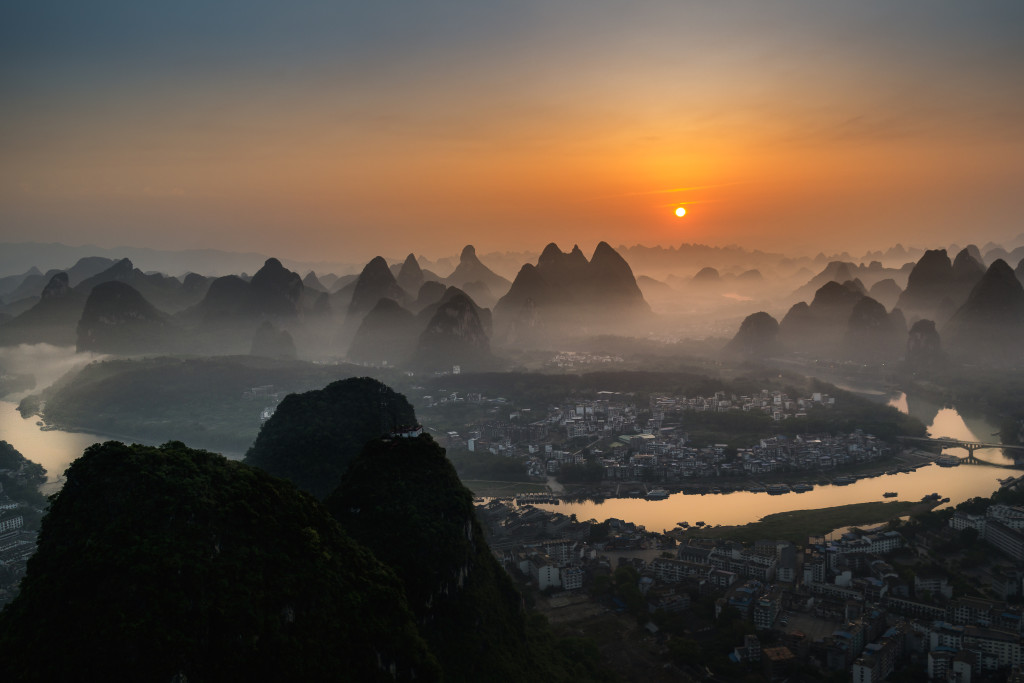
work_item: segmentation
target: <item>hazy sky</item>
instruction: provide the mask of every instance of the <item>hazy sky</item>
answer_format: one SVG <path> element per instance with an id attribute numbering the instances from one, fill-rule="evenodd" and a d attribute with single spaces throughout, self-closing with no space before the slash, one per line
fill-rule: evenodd
<path id="1" fill-rule="evenodd" d="M 608 2 L 589 0 L 309 2 L 152 0 L 6 2 L 0 21 L 0 241 L 48 241 L 175 248 L 217 247 L 306 259 L 342 261 L 417 253 L 446 256 L 471 241 L 484 251 L 578 244 L 588 253 L 600 239 L 616 244 L 732 243 L 775 251 L 860 250 L 902 243 L 930 246 L 1012 237 L 1024 229 L 1024 1 L 862 0 L 695 0 Z"/>

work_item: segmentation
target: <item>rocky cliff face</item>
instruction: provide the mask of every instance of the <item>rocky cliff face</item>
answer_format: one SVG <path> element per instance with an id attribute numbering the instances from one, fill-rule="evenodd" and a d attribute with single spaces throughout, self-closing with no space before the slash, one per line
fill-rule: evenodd
<path id="1" fill-rule="evenodd" d="M 896 304 L 911 320 L 922 318 L 945 321 L 955 309 L 954 300 L 955 283 L 952 263 L 944 249 L 926 251 L 913 268 L 909 276 L 907 286 Z"/>
<path id="2" fill-rule="evenodd" d="M 856 280 L 841 284 L 833 281 L 828 282 L 818 289 L 810 306 L 802 302 L 794 305 L 780 323 L 779 336 L 781 342 L 789 349 L 825 354 L 836 353 L 841 343 L 849 320 L 854 308 L 861 299 L 865 298 L 862 285 Z"/>
<path id="3" fill-rule="evenodd" d="M 916 322 L 911 328 L 908 335 L 905 358 L 907 363 L 913 370 L 928 371 L 939 368 L 946 358 L 942 349 L 940 337 L 933 321 L 924 319 Z"/>
<path id="4" fill-rule="evenodd" d="M 304 288 L 301 277 L 296 273 L 287 269 L 275 258 L 270 258 L 253 277 L 250 283 L 250 294 L 258 311 L 263 315 L 274 318 L 293 318 L 299 314 L 299 303 Z"/>
<path id="5" fill-rule="evenodd" d="M 997 258 L 972 290 L 966 302 L 959 308 L 942 332 L 950 354 L 971 362 L 1002 365 L 1011 365 L 1024 361 L 1024 345 L 1020 341 L 1024 336 L 1024 288 L 1016 278 L 1013 271 L 1005 261 Z"/>
<path id="6" fill-rule="evenodd" d="M 490 342 L 475 304 L 465 293 L 451 288 L 437 308 L 419 337 L 413 363 L 418 367 L 429 369 L 449 369 L 455 364 L 467 369 L 481 369 L 490 366 L 494 361 L 490 348 Z"/>
<path id="7" fill-rule="evenodd" d="M 322 499 L 337 487 L 351 460 L 356 457 L 366 442 L 389 433 L 399 426 L 416 423 L 415 413 L 405 397 L 373 378 L 351 378 L 333 383 L 322 389 L 288 396 L 279 404 L 273 416 L 263 425 L 256 440 L 245 456 L 245 461 L 291 481 L 301 488 Z"/>
<path id="8" fill-rule="evenodd" d="M 347 354 L 350 361 L 362 363 L 387 364 L 391 366 L 404 364 L 412 356 L 421 327 L 413 314 L 391 299 L 381 299 L 375 307 L 364 317 Z"/>
<path id="9" fill-rule="evenodd" d="M 352 463 L 339 488 L 326 500 L 326 506 L 349 533 L 395 571 L 403 585 L 418 624 L 449 681 L 531 680 L 528 671 L 538 671 L 537 656 L 524 637 L 526 631 L 517 591 L 490 552 L 474 513 L 471 494 L 461 483 L 444 452 L 428 435 L 413 438 L 394 438 L 372 441 Z"/>
<path id="10" fill-rule="evenodd" d="M 855 305 L 849 316 L 843 341 L 845 358 L 865 362 L 878 362 L 897 359 L 901 354 L 904 346 L 905 325 L 902 321 L 902 315 L 890 316 L 882 304 L 865 295 Z"/>
<path id="11" fill-rule="evenodd" d="M 364 315 L 374 308 L 381 299 L 386 298 L 392 299 L 401 303 L 406 300 L 406 294 L 399 285 L 384 259 L 378 256 L 373 259 L 364 267 L 354 285 L 345 324 L 357 328 Z"/>
<path id="12" fill-rule="evenodd" d="M 280 329 L 269 320 L 265 320 L 257 329 L 254 334 L 250 355 L 291 360 L 297 358 L 297 352 L 293 337 L 287 330 Z"/>
<path id="13" fill-rule="evenodd" d="M 60 272 L 53 276 L 43 290 L 39 301 L 29 309 L 0 326 L 0 344 L 5 345 L 21 344 L 48 343 L 60 346 L 68 346 L 74 344 L 76 339 L 76 325 L 81 316 L 85 296 L 70 287 L 68 273 Z"/>
<path id="14" fill-rule="evenodd" d="M 301 278 L 298 274 L 283 267 L 277 259 L 272 258 L 267 260 L 262 268 L 249 281 L 234 275 L 219 277 L 210 282 L 202 301 L 184 314 L 186 318 L 210 326 L 237 326 L 240 320 L 249 320 L 255 324 L 264 319 L 282 321 L 295 320 L 301 313 L 301 302 L 305 289 Z"/>
<path id="15" fill-rule="evenodd" d="M 168 317 L 154 307 L 136 290 L 129 285 L 119 281 L 108 281 L 95 286 L 86 301 L 81 318 L 77 326 L 77 350 L 101 353 L 132 354 L 166 350 L 174 346 L 176 330 L 172 330 Z"/>
<path id="16" fill-rule="evenodd" d="M 765 312 L 757 312 L 744 319 L 739 330 L 732 340 L 724 348 L 725 354 L 748 358 L 762 358 L 778 354 L 782 350 L 778 339 L 779 329 L 779 323 L 769 314 Z"/>

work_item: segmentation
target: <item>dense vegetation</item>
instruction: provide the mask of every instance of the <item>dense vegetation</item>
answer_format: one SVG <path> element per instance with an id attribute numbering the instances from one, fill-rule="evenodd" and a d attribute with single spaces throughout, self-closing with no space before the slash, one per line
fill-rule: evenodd
<path id="1" fill-rule="evenodd" d="M 30 461 L 6 441 L 0 440 L 0 484 L 4 493 L 13 500 L 24 502 L 41 507 L 46 504 L 45 497 L 40 494 L 38 488 L 46 482 L 46 470 L 42 465 Z"/>
<path id="2" fill-rule="evenodd" d="M 370 442 L 350 466 L 339 487 L 325 503 L 347 531 L 393 569 L 404 584 L 407 598 L 425 637 L 444 671 L 446 680 L 465 681 L 502 680 L 572 680 L 579 675 L 592 676 L 595 662 L 568 662 L 542 625 L 528 623 L 520 607 L 522 599 L 508 576 L 492 556 L 474 514 L 470 492 L 461 484 L 444 451 L 428 435 L 412 439 L 383 439 Z"/>
<path id="3" fill-rule="evenodd" d="M 382 428 L 416 419 L 404 398 L 373 379 L 339 381 L 320 391 L 294 397 L 266 433 L 265 454 L 303 483 L 331 477 L 326 470 L 338 466 L 340 483 L 325 507 L 295 486 L 255 467 L 172 442 L 158 448 L 109 442 L 92 447 L 68 469 L 65 488 L 54 497 L 19 596 L 0 616 L 0 652 L 4 653 L 5 673 L 18 680 L 108 679 L 125 680 L 350 680 L 354 681 L 605 680 L 592 647 L 576 638 L 554 638 L 543 619 L 524 613 L 521 596 L 491 554 L 474 515 L 471 498 L 442 449 L 428 436 L 379 438 Z M 374 435 L 351 453 L 361 433 Z M 309 440 L 321 429 L 328 437 L 324 443 Z"/>
<path id="4" fill-rule="evenodd" d="M 930 506 L 925 503 L 902 501 L 887 502 L 866 502 L 833 507 L 807 510 L 795 510 L 767 515 L 758 521 L 738 526 L 721 526 L 701 528 L 694 527 L 687 530 L 687 535 L 708 538 L 719 538 L 750 543 L 766 538 L 789 540 L 797 544 L 803 544 L 810 536 L 822 536 L 841 527 L 875 525 L 913 513 L 926 511 Z"/>
<path id="5" fill-rule="evenodd" d="M 246 454 L 245 461 L 291 481 L 322 500 L 338 486 L 350 462 L 357 456 L 368 441 L 416 423 L 415 413 L 406 398 L 375 379 L 363 377 L 337 381 L 322 389 L 288 395 L 280 404 L 275 413 L 264 425 L 254 443 Z"/>
<path id="6" fill-rule="evenodd" d="M 464 450 L 447 449 L 447 456 L 461 479 L 465 481 L 474 479 L 516 482 L 527 482 L 531 480 L 526 470 L 525 457 L 508 457 L 501 455 L 495 455 L 489 452 L 471 452 Z"/>
<path id="7" fill-rule="evenodd" d="M 996 416 L 1001 423 L 1000 435 L 1003 443 L 1012 444 L 1024 443 L 1024 403 L 1020 400 L 1024 393 L 1024 379 L 1019 374 L 1002 372 L 987 368 L 974 366 L 967 368 L 951 366 L 930 374 L 927 379 L 908 373 L 901 377 L 901 382 L 907 391 L 927 398 L 941 406 L 955 404 L 962 414 L 982 413 Z"/>
<path id="8" fill-rule="evenodd" d="M 66 429 L 90 431 L 121 438 L 158 443 L 169 440 L 183 440 L 193 445 L 227 452 L 242 453 L 254 441 L 260 426 L 260 412 L 268 404 L 259 400 L 243 400 L 243 394 L 254 387 L 272 385 L 271 391 L 280 395 L 321 387 L 334 380 L 354 374 L 356 367 L 345 365 L 320 365 L 247 356 L 195 358 L 162 357 L 139 359 L 118 359 L 92 363 L 74 375 L 63 379 L 39 397 L 23 401 L 23 412 L 34 412 L 41 398 L 45 400 L 43 415 L 48 423 Z"/>
<path id="9" fill-rule="evenodd" d="M 68 469 L 66 486 L 54 497 L 19 596 L 0 615 L 0 652 L 4 652 L 4 675 L 12 680 L 321 680 L 438 680 L 437 666 L 417 632 L 396 578 L 371 553 L 354 542 L 313 498 L 260 470 L 173 442 L 157 448 L 109 443 L 94 445 Z"/>
<path id="10" fill-rule="evenodd" d="M 631 395 L 641 417 L 646 413 L 650 395 L 657 394 L 684 396 L 712 396 L 720 390 L 729 395 L 753 395 L 764 389 L 784 391 L 792 398 L 807 396 L 816 391 L 838 398 L 833 408 L 811 408 L 805 417 L 777 423 L 761 412 L 680 412 L 667 415 L 667 423 L 677 422 L 683 425 L 695 446 L 724 443 L 739 447 L 748 447 L 764 436 L 772 434 L 829 433 L 847 433 L 859 429 L 887 440 L 903 435 L 923 436 L 926 428 L 919 421 L 896 410 L 824 382 L 808 380 L 792 374 L 749 369 L 746 374 L 729 378 L 707 376 L 694 372 L 596 372 L 577 375 L 557 375 L 533 373 L 477 373 L 431 379 L 426 390 L 434 393 L 446 391 L 483 392 L 490 397 L 504 397 L 517 406 L 531 408 L 541 415 L 549 406 L 598 397 L 599 390 Z"/>

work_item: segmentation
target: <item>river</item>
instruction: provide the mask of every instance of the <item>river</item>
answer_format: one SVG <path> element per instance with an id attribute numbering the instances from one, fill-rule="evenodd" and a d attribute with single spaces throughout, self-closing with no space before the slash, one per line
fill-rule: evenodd
<path id="1" fill-rule="evenodd" d="M 765 493 L 737 492 L 726 494 L 689 495 L 675 494 L 664 500 L 610 499 L 600 503 L 590 502 L 537 506 L 578 516 L 582 520 L 594 518 L 600 521 L 613 517 L 640 524 L 654 531 L 673 528 L 682 521 L 722 525 L 746 524 L 772 513 L 882 500 L 884 492 L 897 492 L 899 497 L 888 500 L 916 501 L 935 491 L 955 504 L 972 497 L 990 495 L 999 485 L 998 479 L 1014 475 L 1014 471 L 991 467 L 962 465 L 952 469 L 931 465 L 913 472 L 863 479 L 847 486 L 815 486 L 813 491 L 772 496 Z M 48 473 L 48 482 L 41 488 L 46 495 L 57 491 L 63 483 L 63 472 L 89 445 L 110 439 L 100 435 L 40 429 L 36 418 L 23 419 L 13 401 L 0 401 L 0 439 L 8 442 L 27 458 L 44 466 Z M 930 435 L 990 442 L 998 427 L 984 418 L 965 419 L 954 409 L 930 405 L 901 394 L 892 398 L 889 403 L 928 422 Z M 993 462 L 1013 464 L 998 448 L 976 451 L 977 457 Z"/>
<path id="2" fill-rule="evenodd" d="M 80 456 L 87 447 L 95 443 L 109 440 L 109 438 L 93 434 L 41 429 L 37 423 L 38 417 L 23 419 L 17 409 L 17 402 L 0 401 L 0 440 L 6 441 L 28 459 L 44 466 L 47 470 L 48 482 L 39 488 L 43 493 L 48 495 L 57 491 L 63 483 L 63 473 L 73 460 Z"/>
<path id="3" fill-rule="evenodd" d="M 684 520 L 692 525 L 699 520 L 711 525 L 736 525 L 750 523 L 770 514 L 787 511 L 830 507 L 854 503 L 889 500 L 916 501 L 933 492 L 949 498 L 951 506 L 976 496 L 988 496 L 999 487 L 999 479 L 1019 475 L 1019 471 L 983 466 L 963 465 L 947 468 L 930 465 L 911 472 L 863 479 L 846 486 L 817 486 L 810 492 L 773 495 L 765 493 L 739 492 L 724 494 L 688 495 L 676 493 L 663 500 L 628 499 L 607 499 L 602 502 L 589 502 L 536 506 L 549 510 L 576 515 L 580 520 L 617 518 L 643 525 L 650 531 L 669 530 Z M 930 436 L 986 442 L 997 440 L 992 434 L 998 432 L 998 426 L 984 418 L 964 419 L 956 409 L 933 405 L 899 393 L 889 400 L 889 404 L 920 419 L 927 424 Z M 1013 460 L 1004 456 L 1000 449 L 976 450 L 975 457 L 995 463 L 1013 465 Z M 896 498 L 882 498 L 885 492 L 898 492 Z M 946 451 L 966 455 L 962 449 Z"/>

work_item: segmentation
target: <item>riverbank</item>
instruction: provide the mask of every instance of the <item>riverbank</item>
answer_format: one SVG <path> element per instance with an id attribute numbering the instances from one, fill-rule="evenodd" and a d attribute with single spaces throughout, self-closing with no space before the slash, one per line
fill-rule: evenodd
<path id="1" fill-rule="evenodd" d="M 568 486 L 561 497 L 566 500 L 603 500 L 611 498 L 632 498 L 645 497 L 652 489 L 659 488 L 671 493 L 681 493 L 689 495 L 724 494 L 740 491 L 755 491 L 764 492 L 772 484 L 820 486 L 849 484 L 856 481 L 888 475 L 913 472 L 922 467 L 934 466 L 937 454 L 917 449 L 906 449 L 897 455 L 857 465 L 834 468 L 827 471 L 814 470 L 779 472 L 759 474 L 755 477 L 732 478 L 710 477 L 689 479 L 682 483 L 656 483 L 637 481 L 604 482 L 600 485 L 578 486 Z"/>
<path id="2" fill-rule="evenodd" d="M 36 414 L 30 414 L 26 418 L 23 413 L 23 420 L 35 420 L 36 424 L 43 422 L 39 428 L 40 432 L 58 432 L 68 434 L 76 434 L 100 437 L 98 442 L 117 441 L 128 444 L 139 444 L 149 446 L 157 446 L 165 442 L 156 437 L 117 433 L 111 430 L 103 428 L 80 428 L 74 425 L 48 422 L 43 416 Z M 201 439 L 191 438 L 175 439 L 181 441 L 191 448 L 218 453 L 231 460 L 242 460 L 245 454 L 245 450 L 233 450 L 217 447 L 218 439 L 206 442 Z"/>
<path id="3" fill-rule="evenodd" d="M 857 503 L 827 508 L 788 511 L 768 515 L 756 522 L 740 525 L 677 529 L 669 533 L 679 539 L 696 537 L 705 538 L 718 538 L 751 543 L 760 539 L 784 539 L 800 545 L 806 544 L 808 537 L 823 536 L 838 528 L 846 526 L 873 526 L 890 520 L 931 510 L 937 505 L 937 501 L 925 502 L 875 502 Z"/>

